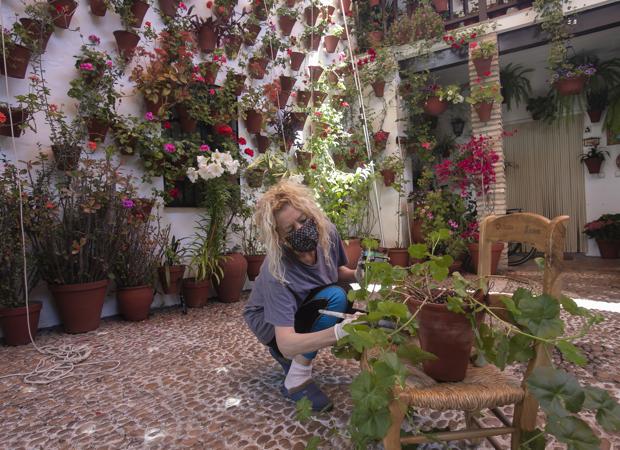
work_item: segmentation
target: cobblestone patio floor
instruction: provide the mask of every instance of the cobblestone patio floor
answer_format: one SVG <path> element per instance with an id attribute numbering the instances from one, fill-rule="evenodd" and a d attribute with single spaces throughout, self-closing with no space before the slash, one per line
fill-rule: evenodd
<path id="1" fill-rule="evenodd" d="M 327 350 L 320 352 L 315 365 L 315 378 L 336 404 L 334 411 L 317 416 L 308 423 L 300 423 L 295 416 L 295 405 L 281 398 L 278 389 L 283 379 L 282 370 L 245 327 L 241 314 L 243 303 L 227 304 L 212 302 L 204 308 L 182 315 L 178 307 L 155 311 L 149 320 L 141 323 L 128 323 L 115 318 L 104 320 L 97 331 L 81 335 L 66 335 L 55 329 L 42 331 L 37 339 L 38 345 L 79 344 L 86 343 L 94 349 L 90 360 L 119 360 L 121 365 L 112 372 L 103 371 L 101 365 L 93 371 L 93 367 L 79 367 L 74 371 L 78 376 L 47 385 L 27 385 L 18 377 L 0 380 L 0 449 L 140 449 L 144 448 L 249 449 L 303 449 L 310 438 L 315 435 L 321 438 L 320 449 L 352 449 L 344 433 L 351 409 L 347 386 L 359 370 L 355 362 L 336 360 Z M 588 354 L 589 364 L 573 371 L 579 379 L 613 391 L 620 399 L 620 313 L 603 313 L 607 320 L 579 344 Z M 0 347 L 0 375 L 31 370 L 40 358 L 31 345 L 13 348 Z M 461 414 L 457 412 L 442 413 L 420 410 L 415 414 L 414 425 L 423 429 L 462 427 Z M 604 435 L 602 449 L 620 448 L 620 437 Z M 619 282 L 611 275 L 605 285 Z M 499 425 L 490 418 L 483 418 L 484 423 Z M 449 448 L 468 448 L 462 443 Z M 612 293 L 613 298 L 620 299 L 617 291 Z M 477 448 L 491 448 L 484 444 Z"/>

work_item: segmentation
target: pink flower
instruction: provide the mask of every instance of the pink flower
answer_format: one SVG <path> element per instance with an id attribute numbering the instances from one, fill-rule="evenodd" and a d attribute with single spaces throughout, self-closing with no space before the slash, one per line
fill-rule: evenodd
<path id="1" fill-rule="evenodd" d="M 216 93 L 215 89 L 210 89 L 209 92 L 210 95 L 215 95 Z"/>
<path id="2" fill-rule="evenodd" d="M 427 150 L 430 150 L 431 146 L 432 145 L 428 142 L 423 142 L 422 144 L 421 142 L 421 147 Z"/>
<path id="3" fill-rule="evenodd" d="M 155 118 L 154 117 L 153 113 L 149 111 L 145 115 L 145 120 L 150 121 L 151 121 Z"/>
<path id="4" fill-rule="evenodd" d="M 210 151 L 211 150 L 209 146 L 210 145 L 204 144 L 202 144 L 199 149 L 202 152 Z"/>
<path id="5" fill-rule="evenodd" d="M 134 207 L 134 203 L 133 200 L 129 199 L 123 199 L 121 203 L 122 203 L 123 208 L 130 209 Z"/>
<path id="6" fill-rule="evenodd" d="M 315 111 L 314 115 L 317 117 L 321 117 L 322 116 L 322 112 L 318 111 Z"/>
<path id="7" fill-rule="evenodd" d="M 100 38 L 97 36 L 93 34 L 92 34 L 87 38 L 89 39 L 91 43 L 96 44 L 96 45 L 100 43 Z"/>
<path id="8" fill-rule="evenodd" d="M 89 71 L 93 71 L 94 69 L 94 68 L 93 64 L 89 63 L 81 63 L 79 67 L 82 70 Z"/>
<path id="9" fill-rule="evenodd" d="M 152 25 L 150 21 L 146 21 L 148 22 L 145 22 L 145 26 L 147 27 L 151 27 Z"/>
<path id="10" fill-rule="evenodd" d="M 182 2 L 180 2 L 178 6 L 180 9 L 185 10 L 187 9 L 186 5 Z"/>
<path id="11" fill-rule="evenodd" d="M 87 145 L 89 148 L 89 149 L 93 151 L 97 149 L 97 143 L 93 141 L 88 141 Z"/>
<path id="12" fill-rule="evenodd" d="M 174 144 L 170 143 L 166 143 L 168 144 L 164 144 L 164 150 L 168 153 L 174 153 L 176 152 L 176 148 Z"/>
<path id="13" fill-rule="evenodd" d="M 105 63 L 108 68 L 114 67 L 113 66 L 113 62 L 111 60 L 107 60 L 109 61 L 105 61 L 107 62 Z"/>
<path id="14" fill-rule="evenodd" d="M 470 42 L 469 47 L 471 49 L 475 49 L 477 46 L 477 42 Z"/>
<path id="15" fill-rule="evenodd" d="M 343 101 L 339 104 L 343 107 L 348 107 L 350 106 L 348 102 L 344 101 Z"/>

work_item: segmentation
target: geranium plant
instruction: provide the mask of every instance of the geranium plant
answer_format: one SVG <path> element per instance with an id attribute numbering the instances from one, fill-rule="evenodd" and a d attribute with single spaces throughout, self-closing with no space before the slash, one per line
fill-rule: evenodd
<path id="1" fill-rule="evenodd" d="M 491 58 L 495 53 L 497 49 L 496 44 L 492 41 L 487 41 L 479 42 L 475 41 L 468 44 L 471 51 L 471 58 L 474 59 Z"/>
<path id="2" fill-rule="evenodd" d="M 495 102 L 500 103 L 504 97 L 501 96 L 500 85 L 496 82 L 490 82 L 482 83 L 480 79 L 477 79 L 473 86 L 471 86 L 470 93 L 466 100 L 470 104 L 474 105 L 482 103 L 491 103 Z"/>
<path id="3" fill-rule="evenodd" d="M 361 80 L 364 84 L 371 84 L 377 81 L 390 81 L 394 77 L 398 67 L 396 60 L 391 51 L 387 48 L 374 49 L 370 48 L 366 54 L 362 56 L 358 56 L 356 62 L 359 72 Z"/>
<path id="4" fill-rule="evenodd" d="M 604 214 L 594 221 L 589 222 L 584 225 L 584 234 L 593 239 L 608 240 L 620 240 L 620 214 Z"/>
<path id="5" fill-rule="evenodd" d="M 438 97 L 440 101 L 448 102 L 454 104 L 458 104 L 463 102 L 464 98 L 461 94 L 459 86 L 455 84 L 446 86 L 442 86 L 437 84 L 431 84 L 425 88 L 425 92 L 426 92 L 428 96 L 434 96 Z"/>

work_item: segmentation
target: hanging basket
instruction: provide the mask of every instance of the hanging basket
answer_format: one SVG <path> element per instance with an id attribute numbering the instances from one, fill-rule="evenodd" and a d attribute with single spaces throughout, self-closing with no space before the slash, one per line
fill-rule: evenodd
<path id="1" fill-rule="evenodd" d="M 432 116 L 439 116 L 447 110 L 448 106 L 447 102 L 441 101 L 437 96 L 430 96 L 426 101 L 423 106 L 424 112 Z"/>
<path id="2" fill-rule="evenodd" d="M 313 107 L 318 107 L 322 105 L 324 100 L 327 96 L 327 92 L 317 91 L 313 91 L 312 94 L 312 103 Z"/>
<path id="3" fill-rule="evenodd" d="M 135 50 L 140 40 L 140 36 L 132 32 L 127 31 L 123 30 L 117 30 L 113 32 L 117 45 L 119 53 L 124 59 L 127 62 L 131 60 L 133 56 Z"/>
<path id="4" fill-rule="evenodd" d="M 280 78 L 280 81 L 281 89 L 285 91 L 291 91 L 293 88 L 296 82 L 296 78 L 283 75 L 280 75 L 279 80 Z"/>
<path id="5" fill-rule="evenodd" d="M 198 44 L 200 49 L 204 52 L 212 52 L 215 48 L 217 44 L 218 39 L 218 35 L 214 23 L 210 22 L 206 22 L 201 25 L 198 31 Z"/>
<path id="6" fill-rule="evenodd" d="M 92 14 L 96 16 L 102 17 L 105 16 L 106 12 L 107 12 L 107 8 L 106 4 L 104 0 L 90 0 L 90 9 Z"/>
<path id="7" fill-rule="evenodd" d="M 604 162 L 604 158 L 594 157 L 590 158 L 588 158 L 583 160 L 587 168 L 589 174 L 596 174 L 600 173 L 600 169 L 603 162 Z"/>
<path id="8" fill-rule="evenodd" d="M 295 155 L 296 157 L 296 161 L 298 166 L 303 169 L 307 169 L 310 165 L 312 158 L 312 152 L 297 151 Z"/>
<path id="9" fill-rule="evenodd" d="M 241 45 L 243 41 L 241 36 L 237 35 L 233 35 L 231 36 L 227 36 L 224 41 L 224 48 L 226 56 L 230 59 L 236 59 L 240 50 Z"/>
<path id="10" fill-rule="evenodd" d="M 246 25 L 246 32 L 244 36 L 243 41 L 247 46 L 252 46 L 255 44 L 257 37 L 261 30 L 261 26 L 253 24 L 248 24 L 250 25 Z"/>
<path id="11" fill-rule="evenodd" d="M 351 0 L 341 0 L 342 3 L 338 2 L 338 5 L 341 6 L 343 15 L 347 16 L 348 15 L 351 13 Z"/>
<path id="12" fill-rule="evenodd" d="M 487 122 L 491 119 L 492 110 L 494 102 L 490 102 L 492 103 L 479 103 L 474 105 L 474 107 L 481 122 Z"/>
<path id="13" fill-rule="evenodd" d="M 282 16 L 279 16 L 278 21 L 279 26 L 282 34 L 284 36 L 290 36 L 291 33 L 294 26 L 297 20 L 293 17 L 285 15 Z"/>
<path id="14" fill-rule="evenodd" d="M 319 8 L 315 6 L 309 6 L 304 9 L 304 17 L 307 25 L 309 26 L 313 26 L 315 25 L 317 20 L 320 13 L 321 12 Z"/>
<path id="15" fill-rule="evenodd" d="M 491 65 L 492 61 L 492 57 L 488 57 L 490 58 L 482 58 L 474 59 L 473 62 L 478 77 L 484 77 L 486 73 L 490 72 Z"/>
<path id="16" fill-rule="evenodd" d="M 574 95 L 580 94 L 584 90 L 586 80 L 584 76 L 579 76 L 581 77 L 563 79 L 558 81 L 553 84 L 553 87 L 557 90 L 559 94 L 563 96 Z"/>
<path id="17" fill-rule="evenodd" d="M 266 69 L 269 61 L 265 58 L 252 57 L 249 61 L 251 66 L 250 75 L 253 79 L 263 79 L 266 72 Z"/>
<path id="18" fill-rule="evenodd" d="M 78 6 L 78 3 L 72 0 L 53 0 L 49 1 L 50 5 L 52 20 L 55 26 L 65 29 L 69 28 L 71 20 Z"/>
<path id="19" fill-rule="evenodd" d="M 235 85 L 235 94 L 237 97 L 240 96 L 243 91 L 245 87 L 245 81 L 247 77 L 245 74 L 236 74 L 234 75 Z"/>
<path id="20" fill-rule="evenodd" d="M 334 53 L 338 45 L 339 39 L 341 39 L 337 36 L 331 35 L 327 35 L 329 36 L 325 36 L 324 43 L 324 47 L 327 53 Z"/>
<path id="21" fill-rule="evenodd" d="M 249 133 L 256 134 L 260 133 L 262 127 L 263 117 L 261 113 L 257 111 L 253 110 L 247 110 L 246 113 L 246 118 L 245 120 L 246 128 Z"/>
<path id="22" fill-rule="evenodd" d="M 384 80 L 379 80 L 372 83 L 372 86 L 375 96 L 381 98 L 384 96 L 385 84 L 386 84 Z"/>
<path id="23" fill-rule="evenodd" d="M 11 49 L 7 53 L 7 57 L 6 61 L 7 67 L 7 71 L 5 74 L 4 65 L 0 62 L 0 74 L 13 78 L 24 79 L 26 74 L 31 55 L 31 51 L 27 48 L 18 44 L 14 44 Z"/>
<path id="24" fill-rule="evenodd" d="M 4 106 L 0 106 L 0 112 L 6 116 L 6 121 L 0 124 L 0 135 L 11 137 L 11 136 L 18 137 L 22 136 L 23 130 L 22 125 L 27 122 L 30 115 L 26 109 L 11 107 L 10 116 L 9 118 L 9 109 Z M 12 118 L 13 127 L 11 127 L 11 120 Z"/>
<path id="25" fill-rule="evenodd" d="M 45 52 L 50 36 L 51 38 L 52 31 L 51 30 L 44 32 L 42 23 L 40 21 L 27 18 L 20 18 L 20 21 L 26 30 L 31 41 L 37 43 L 38 50 L 42 53 Z"/>
<path id="26" fill-rule="evenodd" d="M 297 71 L 299 70 L 305 58 L 306 54 L 301 52 L 291 52 L 290 57 L 290 66 L 292 70 Z"/>

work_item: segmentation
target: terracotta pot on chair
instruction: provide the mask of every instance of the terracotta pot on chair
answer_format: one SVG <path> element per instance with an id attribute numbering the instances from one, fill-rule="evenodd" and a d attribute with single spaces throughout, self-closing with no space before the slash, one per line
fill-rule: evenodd
<path id="1" fill-rule="evenodd" d="M 198 281 L 194 278 L 188 278 L 183 280 L 182 287 L 184 299 L 188 307 L 197 308 L 205 306 L 208 301 L 208 297 L 211 285 L 211 280 L 206 280 Z"/>
<path id="2" fill-rule="evenodd" d="M 245 255 L 245 259 L 247 260 L 247 273 L 249 281 L 254 281 L 260 272 L 260 269 L 265 259 L 265 255 Z"/>
<path id="3" fill-rule="evenodd" d="M 154 290 L 152 286 L 146 285 L 141 286 L 118 288 L 117 293 L 117 301 L 120 314 L 125 320 L 132 321 L 141 321 L 147 319 L 154 296 Z"/>
<path id="4" fill-rule="evenodd" d="M 394 266 L 407 267 L 409 266 L 409 256 L 408 249 L 404 248 L 389 248 L 387 252 L 389 259 L 390 264 Z"/>
<path id="5" fill-rule="evenodd" d="M 30 343 L 30 336 L 28 332 L 28 322 L 27 318 L 29 318 L 30 330 L 34 340 L 37 334 L 40 312 L 43 305 L 39 302 L 29 302 L 28 308 L 24 307 L 6 308 L 0 308 L 0 326 L 5 344 L 11 346 L 24 345 Z"/>
<path id="6" fill-rule="evenodd" d="M 109 280 L 108 279 L 86 283 L 59 285 L 50 284 L 48 285 L 53 297 L 65 332 L 70 333 L 83 333 L 97 329 L 100 323 L 102 309 Z"/>
<path id="7" fill-rule="evenodd" d="M 227 303 L 231 303 L 239 301 L 242 290 L 246 279 L 248 263 L 241 253 L 234 253 L 226 254 L 224 260 L 220 263 L 224 273 L 222 279 L 215 283 L 215 287 L 218 295 L 219 301 Z"/>
<path id="8" fill-rule="evenodd" d="M 351 269 L 355 269 L 357 267 L 357 263 L 362 253 L 361 240 L 358 238 L 350 238 L 343 241 L 344 246 L 348 261 L 347 267 Z"/>
<path id="9" fill-rule="evenodd" d="M 499 261 L 505 244 L 502 242 L 493 242 L 491 248 L 491 274 L 495 275 L 497 272 Z M 468 243 L 467 245 L 469 252 L 470 256 L 471 266 L 472 273 L 477 273 L 478 268 L 479 256 L 479 243 L 475 242 L 473 243 Z"/>

